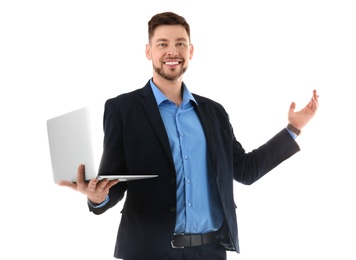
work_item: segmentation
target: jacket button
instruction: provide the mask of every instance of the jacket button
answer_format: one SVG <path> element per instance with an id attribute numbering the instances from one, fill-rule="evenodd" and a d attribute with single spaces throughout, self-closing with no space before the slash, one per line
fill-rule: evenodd
<path id="1" fill-rule="evenodd" d="M 170 212 L 174 213 L 175 211 L 176 213 L 176 207 L 171 207 L 170 210 Z"/>
<path id="2" fill-rule="evenodd" d="M 170 180 L 171 184 L 175 184 L 176 183 L 176 179 L 174 178 L 170 178 Z"/>

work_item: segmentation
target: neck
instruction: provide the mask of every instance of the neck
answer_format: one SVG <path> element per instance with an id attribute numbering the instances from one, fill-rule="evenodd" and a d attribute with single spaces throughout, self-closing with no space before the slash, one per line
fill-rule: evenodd
<path id="1" fill-rule="evenodd" d="M 173 102 L 178 106 L 182 101 L 182 76 L 177 79 L 172 81 L 168 80 L 165 79 L 157 75 L 153 75 L 153 82 L 167 98 Z"/>

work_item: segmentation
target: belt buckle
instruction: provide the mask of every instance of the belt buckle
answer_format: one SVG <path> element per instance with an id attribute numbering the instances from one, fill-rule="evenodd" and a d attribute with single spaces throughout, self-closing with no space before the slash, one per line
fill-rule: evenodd
<path id="1" fill-rule="evenodd" d="M 174 249 L 182 249 L 185 247 L 183 246 L 175 246 L 174 243 L 174 239 L 172 239 L 171 242 L 171 247 Z M 173 235 L 184 235 L 184 233 L 176 233 Z"/>

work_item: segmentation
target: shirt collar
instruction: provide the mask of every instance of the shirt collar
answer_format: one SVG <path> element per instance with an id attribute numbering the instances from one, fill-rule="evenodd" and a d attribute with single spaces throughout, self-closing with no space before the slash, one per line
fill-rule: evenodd
<path id="1" fill-rule="evenodd" d="M 159 89 L 153 82 L 152 77 L 150 80 L 150 85 L 156 100 L 158 106 L 163 102 L 169 99 L 159 90 Z M 193 101 L 197 106 L 197 103 L 192 94 L 188 89 L 184 83 L 182 83 L 183 91 L 183 103 L 182 101 L 183 106 L 184 106 L 191 101 Z"/>

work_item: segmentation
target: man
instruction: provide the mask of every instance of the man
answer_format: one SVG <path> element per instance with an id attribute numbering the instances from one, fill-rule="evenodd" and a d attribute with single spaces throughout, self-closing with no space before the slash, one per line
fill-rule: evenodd
<path id="1" fill-rule="evenodd" d="M 226 250 L 239 251 L 235 206 L 233 194 L 233 180 L 249 185 L 256 181 L 279 164 L 300 150 L 295 140 L 301 129 L 312 119 L 318 108 L 318 96 L 315 90 L 309 103 L 299 112 L 294 111 L 296 105 L 292 101 L 288 114 L 287 126 L 259 148 L 247 153 L 235 138 L 227 113 L 221 105 L 207 98 L 190 93 L 182 78 L 194 53 L 194 48 L 190 41 L 190 26 L 183 17 L 169 11 L 153 16 L 148 24 L 149 42 L 146 46 L 146 57 L 153 62 L 153 76 L 143 88 L 106 100 L 104 116 L 104 147 L 99 170 L 99 174 L 157 174 L 158 178 L 125 182 L 92 179 L 89 183 L 83 182 L 84 165 L 79 165 L 76 184 L 63 181 L 59 185 L 68 186 L 87 195 L 89 210 L 98 215 L 114 206 L 126 196 L 114 254 L 115 258 L 132 259 L 226 259 Z"/>

